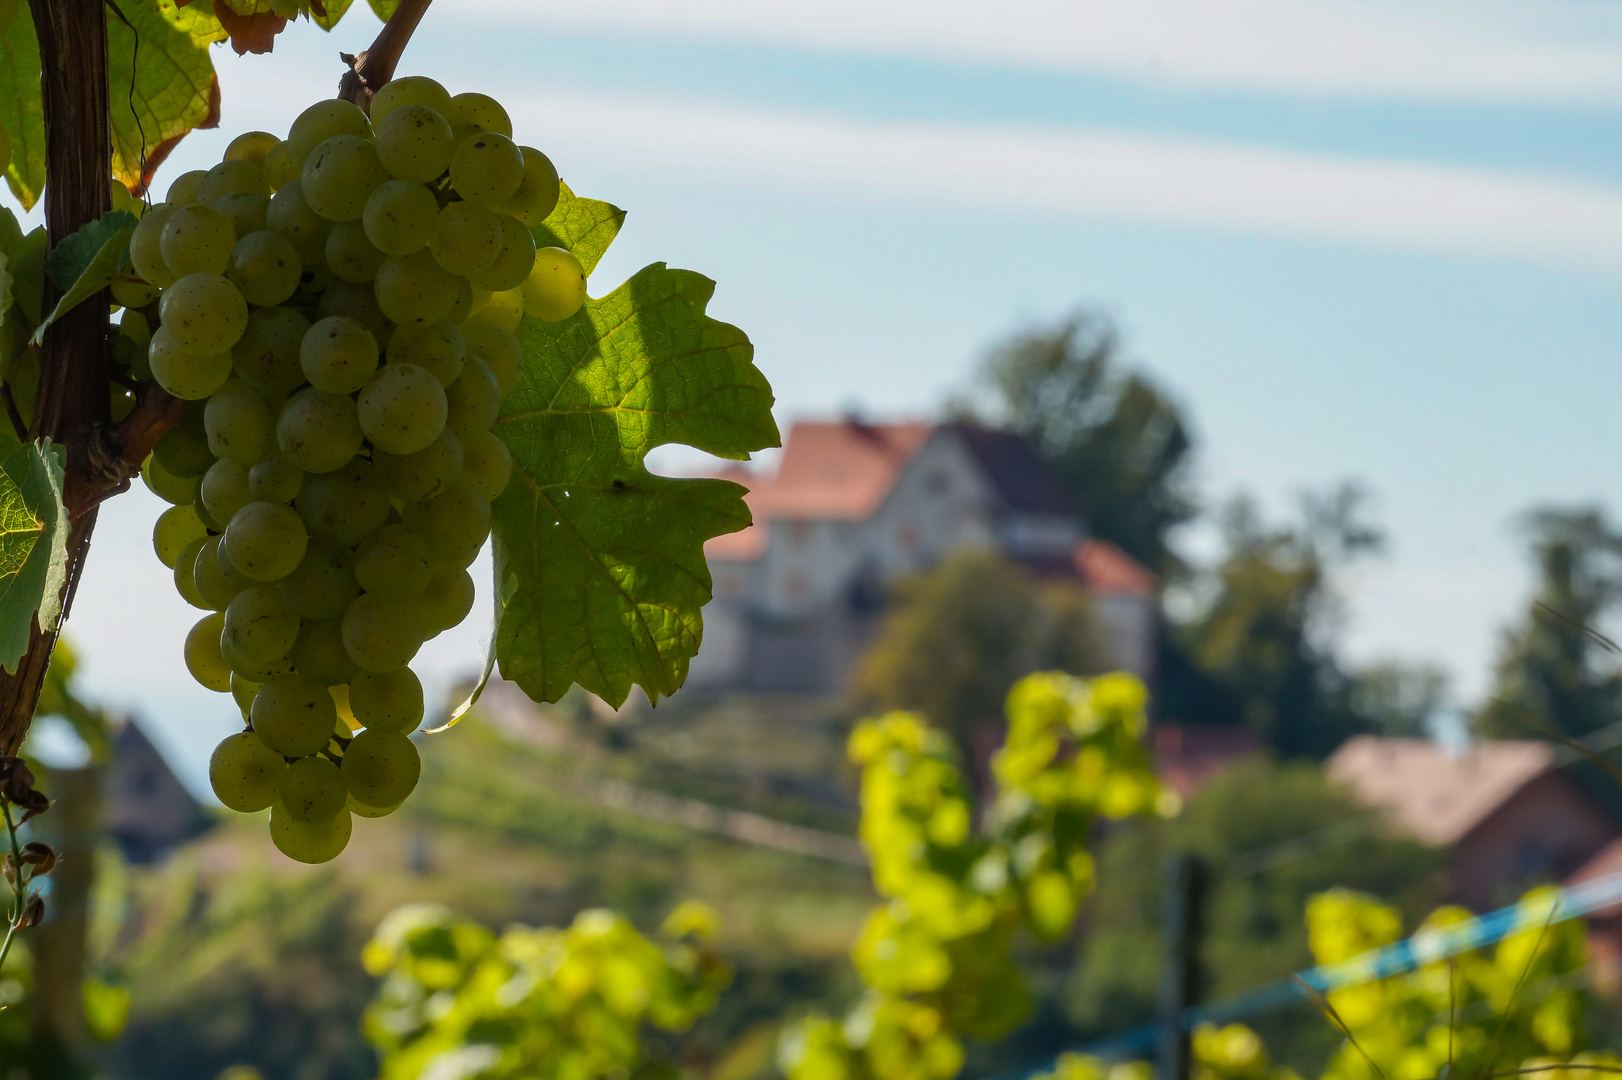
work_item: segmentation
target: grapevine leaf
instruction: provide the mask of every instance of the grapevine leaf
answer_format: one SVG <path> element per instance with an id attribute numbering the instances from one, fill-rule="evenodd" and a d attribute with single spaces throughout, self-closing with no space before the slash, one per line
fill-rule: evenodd
<path id="1" fill-rule="evenodd" d="M 642 464 L 647 451 L 666 443 L 683 443 L 718 456 L 737 459 L 779 442 L 769 384 L 752 362 L 753 349 L 743 331 L 704 314 L 715 284 L 697 273 L 652 264 L 563 323 L 523 322 L 524 368 L 495 428 L 514 456 L 513 480 L 493 505 L 497 582 L 517 579 L 496 635 L 500 671 L 532 697 L 556 702 L 574 681 L 617 706 L 637 684 L 653 699 L 679 689 L 702 636 L 701 607 L 712 595 L 702 544 L 711 537 L 745 528 L 751 520 L 740 485 L 716 479 L 674 479 L 653 475 Z"/>
<path id="2" fill-rule="evenodd" d="M 0 35 L 0 123 L 12 139 L 12 159 L 6 170 L 7 184 L 25 210 L 31 209 L 40 197 L 45 183 L 45 139 L 41 84 L 41 67 L 34 24 L 27 4 L 18 4 L 16 13 Z"/>
<path id="3" fill-rule="evenodd" d="M 566 184 L 560 184 L 560 197 L 557 206 L 543 223 L 531 230 L 538 247 L 560 247 L 570 251 L 581 263 L 586 273 L 590 274 L 615 238 L 627 213 L 609 203 L 576 197 Z"/>
<path id="4" fill-rule="evenodd" d="M 61 615 L 61 595 L 67 572 L 68 515 L 63 499 L 64 456 L 62 448 L 47 441 L 20 444 L 0 462 L 0 665 L 13 674 L 26 650 L 36 614 L 41 628 L 54 629 Z"/>
<path id="5" fill-rule="evenodd" d="M 352 0 L 324 0 L 324 12 L 318 9 L 312 3 L 311 20 L 325 30 L 331 31 L 351 5 Z"/>
<path id="6" fill-rule="evenodd" d="M 214 0 L 214 13 L 221 26 L 229 36 L 232 48 L 239 56 L 248 53 L 263 54 L 273 51 L 276 35 L 286 28 L 288 20 L 275 14 L 264 0 L 258 2 L 238 0 Z"/>
<path id="7" fill-rule="evenodd" d="M 61 289 L 68 289 L 81 278 L 109 240 L 121 230 L 132 230 L 139 223 L 135 215 L 127 211 L 115 210 L 105 214 L 99 219 L 84 226 L 57 244 L 47 257 L 46 270 L 51 279 Z"/>
<path id="8" fill-rule="evenodd" d="M 225 36 L 216 19 L 195 10 L 205 5 L 194 2 L 182 11 L 173 0 L 120 0 L 119 8 L 125 18 L 108 19 L 113 174 L 133 191 L 142 191 L 156 169 L 183 136 L 193 129 L 215 127 L 219 120 L 219 86 L 208 51 L 209 43 Z"/>
<path id="9" fill-rule="evenodd" d="M 41 345 L 46 329 L 73 308 L 94 296 L 108 286 L 128 261 L 130 240 L 133 233 L 133 226 L 122 228 L 110 235 L 64 293 L 49 315 L 39 323 L 30 341 L 35 346 Z M 120 215 L 133 219 L 133 215 L 120 211 L 114 211 L 105 216 L 102 220 Z M 53 280 L 61 280 L 52 272 Z"/>
<path id="10" fill-rule="evenodd" d="M 44 226 L 38 226 L 20 239 L 10 253 L 17 305 L 32 325 L 37 325 L 42 316 L 47 234 Z"/>
<path id="11" fill-rule="evenodd" d="M 399 5 L 400 0 L 369 0 L 370 6 L 379 19 L 385 22 L 392 16 Z"/>

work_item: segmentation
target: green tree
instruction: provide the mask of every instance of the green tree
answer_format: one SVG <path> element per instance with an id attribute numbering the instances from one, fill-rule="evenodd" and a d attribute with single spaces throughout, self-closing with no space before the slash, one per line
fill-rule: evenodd
<path id="1" fill-rule="evenodd" d="M 1303 762 L 1279 764 L 1260 758 L 1233 767 L 1198 790 L 1175 820 L 1138 820 L 1112 834 L 1099 853 L 1099 886 L 1069 992 L 1069 1018 L 1091 1034 L 1105 1034 L 1149 1019 L 1153 1013 L 1162 952 L 1159 918 L 1163 858 L 1173 852 L 1189 851 L 1205 857 L 1213 873 L 1202 959 L 1209 981 L 1203 989 L 1209 999 L 1240 993 L 1313 964 L 1302 915 L 1310 896 L 1341 885 L 1392 897 L 1412 916 L 1428 910 L 1435 900 L 1442 853 L 1386 832 L 1378 819 L 1327 781 L 1319 767 Z M 1303 1069 L 1314 1067 L 1336 1044 L 1336 1035 L 1314 1012 L 1292 1009 L 1257 1022 L 1279 1060 Z"/>
<path id="2" fill-rule="evenodd" d="M 1519 623 L 1504 634 L 1491 698 L 1473 719 L 1476 732 L 1490 737 L 1537 737 L 1537 723 L 1546 724 L 1569 736 L 1579 737 L 1622 720 L 1622 674 L 1610 649 L 1586 629 L 1600 625 L 1622 603 L 1622 537 L 1599 508 L 1545 509 L 1530 512 L 1525 521 L 1538 574 L 1536 593 Z"/>
<path id="3" fill-rule="evenodd" d="M 1171 531 L 1195 515 L 1187 474 L 1191 438 L 1179 407 L 1143 374 L 1123 369 L 1117 332 L 1106 316 L 1082 309 L 1053 327 L 1020 333 L 993 350 L 986 363 L 985 377 L 1000 394 L 1006 421 L 1029 439 L 1071 491 L 1093 534 L 1114 543 L 1162 577 L 1178 573 L 1182 564 L 1167 542 Z"/>
<path id="4" fill-rule="evenodd" d="M 1071 584 L 1038 582 L 1016 565 L 989 551 L 968 551 L 952 555 L 927 572 L 899 584 L 895 602 L 857 670 L 856 691 L 864 706 L 916 711 L 953 738 L 965 763 L 979 761 L 975 740 L 997 732 L 1008 691 L 1019 678 L 1036 670 L 1058 669 L 1079 675 L 1101 671 L 1099 643 L 1084 591 Z M 984 786 L 985 776 L 974 776 L 976 788 Z"/>

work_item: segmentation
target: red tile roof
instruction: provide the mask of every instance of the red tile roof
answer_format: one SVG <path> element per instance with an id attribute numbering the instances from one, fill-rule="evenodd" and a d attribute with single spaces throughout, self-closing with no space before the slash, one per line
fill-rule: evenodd
<path id="1" fill-rule="evenodd" d="M 1122 594 L 1145 598 L 1156 596 L 1157 584 L 1156 576 L 1112 543 L 1099 540 L 1086 540 L 1078 546 L 1075 553 L 1076 570 L 1085 584 L 1097 594 Z"/>

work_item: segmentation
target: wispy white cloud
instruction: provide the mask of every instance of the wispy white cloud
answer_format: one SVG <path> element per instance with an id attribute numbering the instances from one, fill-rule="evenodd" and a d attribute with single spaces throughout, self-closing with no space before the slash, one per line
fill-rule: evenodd
<path id="1" fill-rule="evenodd" d="M 1315 94 L 1570 103 L 1614 107 L 1622 102 L 1622 7 L 1600 0 L 1037 0 L 687 0 L 596 0 L 583 4 L 538 3 L 534 0 L 464 0 L 465 17 L 499 19 L 506 31 L 524 24 L 766 43 L 837 52 L 876 53 L 1097 73 L 1157 84 Z"/>
<path id="2" fill-rule="evenodd" d="M 1266 148 L 1099 129 L 1021 129 L 879 123 L 654 100 L 534 93 L 508 97 L 520 130 L 547 131 L 547 147 L 566 168 L 570 159 L 627 166 L 640 172 L 711 176 L 723 182 L 783 186 L 852 199 L 929 204 L 969 211 L 1130 221 L 1470 256 L 1486 256 L 1615 270 L 1622 267 L 1622 188 L 1547 176 L 1307 154 Z"/>

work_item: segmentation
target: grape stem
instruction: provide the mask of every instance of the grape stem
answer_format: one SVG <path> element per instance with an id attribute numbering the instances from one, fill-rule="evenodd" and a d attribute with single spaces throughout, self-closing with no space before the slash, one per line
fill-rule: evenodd
<path id="1" fill-rule="evenodd" d="M 372 95 L 392 79 L 397 64 L 414 31 L 425 13 L 431 0 L 402 0 L 370 47 L 356 56 L 340 54 L 349 68 L 341 78 L 338 97 L 355 103 L 364 109 L 368 106 Z"/>

